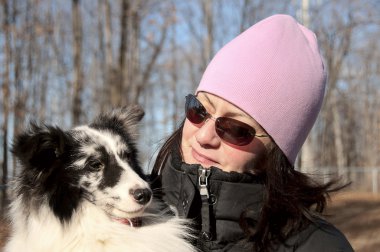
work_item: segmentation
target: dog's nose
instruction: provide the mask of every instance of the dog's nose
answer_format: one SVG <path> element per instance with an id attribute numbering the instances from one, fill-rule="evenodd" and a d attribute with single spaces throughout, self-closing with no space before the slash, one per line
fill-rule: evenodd
<path id="1" fill-rule="evenodd" d="M 150 200 L 152 196 L 152 193 L 150 189 L 144 188 L 146 189 L 137 189 L 133 191 L 132 190 L 132 195 L 135 201 L 140 204 L 143 205 L 147 204 Z"/>

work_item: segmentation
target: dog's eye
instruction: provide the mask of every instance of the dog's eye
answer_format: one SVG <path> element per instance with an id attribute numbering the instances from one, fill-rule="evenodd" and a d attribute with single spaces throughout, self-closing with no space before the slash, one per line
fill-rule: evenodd
<path id="1" fill-rule="evenodd" d="M 98 160 L 94 160 L 90 162 L 89 163 L 89 167 L 93 170 L 97 171 L 102 169 L 104 166 L 104 164 Z"/>

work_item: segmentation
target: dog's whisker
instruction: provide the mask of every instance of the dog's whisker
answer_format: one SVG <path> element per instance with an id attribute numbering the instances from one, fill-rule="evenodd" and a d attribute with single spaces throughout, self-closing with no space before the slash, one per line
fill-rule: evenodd
<path id="1" fill-rule="evenodd" d="M 165 191 L 161 188 L 156 188 L 152 189 L 153 194 L 155 192 L 160 192 Z"/>

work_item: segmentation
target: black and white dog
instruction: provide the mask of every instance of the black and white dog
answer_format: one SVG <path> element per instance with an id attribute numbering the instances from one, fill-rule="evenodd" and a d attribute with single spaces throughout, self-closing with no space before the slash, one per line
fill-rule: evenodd
<path id="1" fill-rule="evenodd" d="M 49 251 L 154 251 L 161 252 L 196 251 L 187 240 L 191 236 L 185 220 L 174 217 L 164 217 L 156 214 L 147 216 L 148 209 L 153 208 L 151 188 L 145 180 L 137 158 L 136 135 L 138 124 L 144 113 L 138 106 L 114 110 L 108 114 L 101 115 L 89 126 L 80 126 L 68 131 L 64 131 L 57 127 L 46 126 L 42 127 L 32 124 L 30 129 L 16 138 L 14 142 L 13 152 L 23 167 L 21 174 L 14 182 L 14 192 L 15 196 L 10 208 L 10 216 L 12 228 L 9 240 L 5 248 L 5 252 L 36 251 L 40 252 Z M 144 223 L 139 227 L 133 227 L 136 223 L 141 222 L 141 217 Z M 150 223 L 145 225 L 144 218 L 150 219 Z"/>

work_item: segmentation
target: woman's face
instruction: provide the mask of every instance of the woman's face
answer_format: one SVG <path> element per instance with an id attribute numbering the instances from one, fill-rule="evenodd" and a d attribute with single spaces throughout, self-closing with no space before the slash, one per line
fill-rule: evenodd
<path id="1" fill-rule="evenodd" d="M 193 124 L 186 118 L 183 130 L 181 146 L 184 162 L 191 164 L 200 164 L 205 167 L 215 166 L 227 172 L 253 172 L 253 168 L 258 158 L 266 152 L 267 146 L 270 146 L 271 140 L 269 137 L 255 137 L 251 142 L 246 145 L 242 146 L 233 145 L 221 139 L 217 134 L 215 130 L 215 120 L 209 119 L 205 122 L 200 124 Z M 214 118 L 223 116 L 235 119 L 245 123 L 253 127 L 256 131 L 256 135 L 266 134 L 259 124 L 252 118 L 240 109 L 223 99 L 208 93 L 202 92 L 197 95 L 198 100 L 203 104 L 209 114 Z"/>

